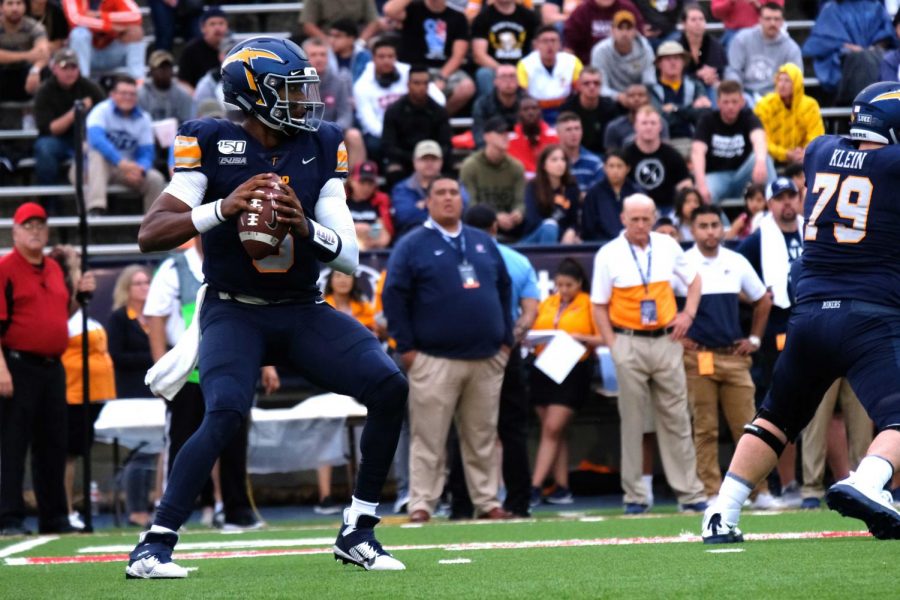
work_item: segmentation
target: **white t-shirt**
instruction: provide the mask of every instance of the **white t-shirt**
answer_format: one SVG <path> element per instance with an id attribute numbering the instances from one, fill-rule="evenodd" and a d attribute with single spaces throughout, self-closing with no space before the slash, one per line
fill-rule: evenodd
<path id="1" fill-rule="evenodd" d="M 173 259 L 169 258 L 162 263 L 152 279 L 144 307 L 144 316 L 167 317 L 166 328 L 167 341 L 170 346 L 174 346 L 185 330 L 185 325 L 181 312 L 180 289 L 178 274 Z M 196 248 L 192 246 L 184 252 L 189 267 L 192 273 L 199 281 L 203 281 L 202 260 Z"/>

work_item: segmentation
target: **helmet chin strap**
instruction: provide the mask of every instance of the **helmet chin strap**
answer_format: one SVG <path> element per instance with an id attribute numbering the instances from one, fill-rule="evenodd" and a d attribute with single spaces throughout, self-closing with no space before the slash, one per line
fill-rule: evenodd
<path id="1" fill-rule="evenodd" d="M 298 127 L 290 125 L 284 122 L 275 122 L 264 118 L 261 114 L 254 112 L 250 113 L 255 116 L 262 123 L 269 128 L 292 136 L 297 134 L 302 129 Z"/>

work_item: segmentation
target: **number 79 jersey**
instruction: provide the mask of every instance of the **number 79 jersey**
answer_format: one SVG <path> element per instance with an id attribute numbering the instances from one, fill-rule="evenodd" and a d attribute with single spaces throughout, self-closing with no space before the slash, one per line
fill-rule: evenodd
<path id="1" fill-rule="evenodd" d="M 807 192 L 804 205 L 805 226 L 803 264 L 794 283 L 797 301 L 839 299 L 856 299 L 900 307 L 900 145 L 890 145 L 874 150 L 859 150 L 853 141 L 836 136 L 828 135 L 816 138 L 807 148 L 804 163 Z"/>
<path id="2" fill-rule="evenodd" d="M 347 155 L 341 130 L 336 124 L 323 122 L 317 133 L 303 132 L 284 140 L 275 148 L 266 148 L 239 125 L 223 119 L 202 119 L 185 122 L 180 129 L 174 147 L 176 172 L 198 172 L 205 176 L 206 186 L 202 204 L 228 196 L 240 185 L 255 175 L 268 172 L 277 173 L 283 183 L 293 187 L 306 215 L 315 220 L 315 209 L 321 189 L 332 179 L 343 180 L 347 174 Z M 252 260 L 242 246 L 237 230 L 237 219 L 233 218 L 202 234 L 204 254 L 203 269 L 206 280 L 214 290 L 278 300 L 312 301 L 318 297 L 319 264 L 309 245 L 288 234 L 280 245 L 278 253 L 261 260 Z"/>

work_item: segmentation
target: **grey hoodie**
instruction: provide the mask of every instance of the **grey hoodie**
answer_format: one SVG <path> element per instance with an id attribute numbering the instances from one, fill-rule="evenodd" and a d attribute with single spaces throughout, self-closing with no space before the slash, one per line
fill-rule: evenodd
<path id="1" fill-rule="evenodd" d="M 803 63 L 801 50 L 797 43 L 783 31 L 773 40 L 766 40 L 763 36 L 761 26 L 740 30 L 731 42 L 728 52 L 728 64 L 725 74 L 726 79 L 733 79 L 741 82 L 746 90 L 752 94 L 762 95 L 774 90 L 774 76 L 780 66 L 789 62 L 796 64 L 803 71 Z"/>
<path id="2" fill-rule="evenodd" d="M 591 53 L 591 65 L 600 70 L 601 74 L 601 95 L 614 99 L 630 85 L 637 84 L 651 85 L 656 83 L 655 59 L 653 50 L 648 41 L 641 35 L 637 35 L 634 41 L 631 52 L 626 55 L 619 54 L 614 45 L 614 40 L 610 37 L 595 44 Z"/>

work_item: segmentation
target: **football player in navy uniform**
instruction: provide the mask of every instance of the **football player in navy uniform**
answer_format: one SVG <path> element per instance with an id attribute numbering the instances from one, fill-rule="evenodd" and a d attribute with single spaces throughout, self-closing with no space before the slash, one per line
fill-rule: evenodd
<path id="1" fill-rule="evenodd" d="M 142 534 L 125 570 L 128 578 L 183 578 L 188 572 L 171 560 L 178 530 L 191 513 L 192 504 L 221 450 L 249 413 L 261 364 L 288 364 L 317 386 L 357 398 L 369 410 L 361 441 L 362 457 L 351 506 L 346 509 L 334 549 L 335 558 L 372 570 L 400 570 L 406 567 L 383 549 L 374 536 L 377 503 L 396 448 L 408 391 L 408 383 L 371 333 L 353 319 L 323 303 L 316 284 L 320 262 L 351 275 L 359 263 L 354 224 L 346 204 L 343 182 L 349 167 L 341 130 L 334 124 L 320 121 L 324 106 L 319 97 L 319 79 L 302 49 L 290 41 L 259 36 L 236 45 L 222 63 L 222 79 L 226 102 L 244 111 L 247 119 L 239 125 L 223 119 L 201 119 L 183 123 L 175 142 L 175 175 L 145 217 L 138 235 L 143 252 L 169 250 L 201 232 L 204 252 L 205 298 L 200 313 L 199 371 L 207 412 L 201 425 L 179 453 L 151 528 Z M 277 197 L 277 220 L 291 227 L 275 254 L 254 261 L 243 248 L 236 225 L 242 211 L 262 212 L 250 203 L 271 194 Z"/>
<path id="2" fill-rule="evenodd" d="M 772 385 L 754 421 L 746 426 L 715 502 L 706 510 L 701 528 L 704 543 L 742 542 L 743 537 L 737 526 L 741 507 L 755 485 L 770 473 L 786 443 L 795 439 L 811 419 L 828 387 L 838 378 L 846 376 L 879 431 L 854 474 L 832 485 L 825 495 L 828 506 L 843 515 L 863 520 L 872 534 L 879 539 L 900 539 L 900 516 L 884 488 L 900 463 L 900 392 L 896 391 L 900 360 L 900 201 L 896 200 L 900 182 L 900 82 L 883 82 L 870 85 L 854 98 L 849 139 L 831 135 L 819 136 L 807 147 L 804 163 L 806 181 L 804 253 L 791 270 L 796 301 L 788 324 L 786 345 L 774 368 Z"/>

